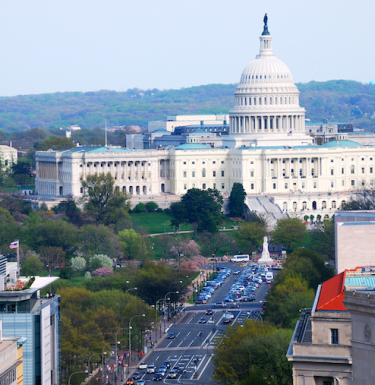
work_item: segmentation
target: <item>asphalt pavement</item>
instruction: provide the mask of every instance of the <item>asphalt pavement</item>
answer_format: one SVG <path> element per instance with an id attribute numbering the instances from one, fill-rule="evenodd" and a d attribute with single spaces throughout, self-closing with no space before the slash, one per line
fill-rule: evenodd
<path id="1" fill-rule="evenodd" d="M 263 282 L 256 292 L 255 301 L 251 302 L 241 302 L 238 309 L 236 304 L 227 303 L 227 308 L 212 308 L 213 303 L 222 301 L 239 275 L 231 274 L 225 281 L 223 285 L 214 292 L 207 304 L 202 304 L 185 307 L 185 312 L 179 320 L 166 328 L 166 332 L 161 339 L 143 360 L 149 365 L 153 364 L 158 368 L 166 361 L 170 361 L 172 368 L 178 366 L 180 373 L 177 379 L 169 379 L 165 376 L 162 381 L 166 384 L 217 384 L 212 380 L 213 368 L 213 359 L 214 347 L 221 342 L 221 337 L 228 325 L 223 323 L 223 318 L 226 311 L 233 314 L 232 324 L 236 322 L 243 323 L 245 318 L 253 318 L 253 313 L 259 318 L 257 311 L 261 310 L 263 302 L 269 287 Z M 145 370 L 139 370 L 146 383 L 153 380 L 153 374 L 147 374 Z M 244 268 L 231 263 L 226 263 L 222 265 L 242 272 Z M 212 309 L 213 315 L 206 315 L 207 309 Z M 206 323 L 198 323 L 204 316 Z M 168 338 L 169 333 L 173 333 L 175 338 Z M 213 323 L 206 322 L 212 317 Z M 136 370 L 132 369 L 130 375 Z"/>

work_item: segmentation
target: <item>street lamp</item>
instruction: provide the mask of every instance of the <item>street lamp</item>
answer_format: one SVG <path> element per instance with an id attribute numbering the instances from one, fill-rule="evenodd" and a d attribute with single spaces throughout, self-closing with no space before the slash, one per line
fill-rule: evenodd
<path id="1" fill-rule="evenodd" d="M 127 294 L 130 290 L 137 290 L 137 287 L 135 287 L 133 288 L 128 289 L 126 290 Z"/>
<path id="2" fill-rule="evenodd" d="M 174 291 L 172 292 L 168 292 L 165 296 L 165 304 L 167 300 L 167 296 L 170 294 L 174 293 L 178 294 L 180 292 L 178 291 Z M 164 334 L 165 332 L 165 315 L 164 317 Z M 168 313 L 167 315 L 169 319 L 169 305 L 168 307 Z"/>
<path id="3" fill-rule="evenodd" d="M 118 329 L 115 333 L 115 367 L 114 365 L 115 371 L 116 371 L 118 364 L 117 348 L 118 344 L 117 337 L 119 331 L 123 330 L 127 330 L 129 328 L 122 328 Z M 117 381 L 116 375 L 115 373 L 115 385 L 116 383 L 116 379 Z"/>
<path id="4" fill-rule="evenodd" d="M 68 385 L 70 385 L 70 383 L 71 377 L 75 374 L 81 373 L 85 373 L 89 372 L 86 370 L 84 371 L 78 371 L 71 374 L 68 380 Z"/>
<path id="5" fill-rule="evenodd" d="M 91 358 L 95 355 L 99 355 L 99 356 L 103 354 L 103 355 L 107 353 L 103 351 L 102 353 L 95 353 L 91 354 L 88 360 L 88 375 L 90 375 L 90 362 Z"/>
<path id="6" fill-rule="evenodd" d="M 164 301 L 164 298 L 157 300 L 155 305 L 156 317 L 157 315 L 157 305 L 160 301 Z M 161 320 L 159 316 L 160 324 L 160 339 L 161 337 Z"/>
<path id="7" fill-rule="evenodd" d="M 132 330 L 131 323 L 132 319 L 136 317 L 145 317 L 145 314 L 140 314 L 142 315 L 135 315 L 130 318 L 129 323 L 129 370 L 130 372 L 131 356 L 131 328 Z"/>

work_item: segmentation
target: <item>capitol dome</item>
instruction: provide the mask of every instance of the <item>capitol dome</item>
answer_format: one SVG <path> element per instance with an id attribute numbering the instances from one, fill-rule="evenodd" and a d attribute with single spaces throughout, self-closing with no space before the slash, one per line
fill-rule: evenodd
<path id="1" fill-rule="evenodd" d="M 230 135 L 242 135 L 259 143 L 259 138 L 272 137 L 290 142 L 308 144 L 312 140 L 305 135 L 305 109 L 299 106 L 299 91 L 294 83 L 292 74 L 287 65 L 277 58 L 273 52 L 272 37 L 268 30 L 268 19 L 267 14 L 264 19 L 264 28 L 260 40 L 260 52 L 243 70 L 239 83 L 234 94 L 235 98 L 235 106 L 229 111 L 230 119 Z"/>

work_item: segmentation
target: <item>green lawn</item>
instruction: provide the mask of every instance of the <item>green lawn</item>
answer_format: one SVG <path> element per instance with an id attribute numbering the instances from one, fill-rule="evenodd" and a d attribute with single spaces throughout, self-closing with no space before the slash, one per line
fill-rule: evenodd
<path id="1" fill-rule="evenodd" d="M 140 226 L 145 228 L 149 234 L 168 232 L 172 232 L 173 228 L 170 225 L 171 216 L 165 213 L 137 213 L 139 214 L 133 213 L 135 214 L 130 214 L 132 221 L 135 226 Z M 180 228 L 181 231 L 192 230 L 192 224 L 183 224 Z"/>

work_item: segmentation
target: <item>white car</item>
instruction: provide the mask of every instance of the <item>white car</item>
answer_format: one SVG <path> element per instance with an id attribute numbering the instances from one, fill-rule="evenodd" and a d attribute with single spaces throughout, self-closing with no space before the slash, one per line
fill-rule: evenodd
<path id="1" fill-rule="evenodd" d="M 146 362 L 142 362 L 138 365 L 138 369 L 147 369 L 148 365 Z"/>
<path id="2" fill-rule="evenodd" d="M 213 324 L 216 322 L 211 318 L 209 319 L 208 319 L 207 323 L 209 324 Z"/>
<path id="3" fill-rule="evenodd" d="M 152 373 L 153 375 L 156 371 L 156 369 L 155 365 L 149 365 L 147 368 L 147 373 Z"/>

